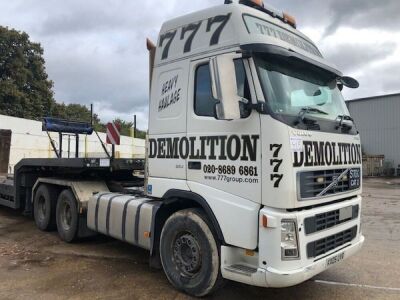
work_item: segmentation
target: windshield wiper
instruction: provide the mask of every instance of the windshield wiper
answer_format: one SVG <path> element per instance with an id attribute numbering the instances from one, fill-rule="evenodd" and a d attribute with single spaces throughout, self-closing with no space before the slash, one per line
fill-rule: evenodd
<path id="1" fill-rule="evenodd" d="M 315 125 L 317 122 L 317 120 L 311 119 L 306 117 L 307 114 L 312 114 L 310 113 L 328 115 L 328 113 L 317 108 L 309 107 L 304 107 L 299 111 L 298 116 L 295 122 L 295 125 L 297 125 L 301 122 L 308 126 L 309 125 Z"/>
<path id="2" fill-rule="evenodd" d="M 328 115 L 328 113 L 317 108 L 309 107 L 304 107 L 300 110 L 299 115 L 300 116 L 304 116 L 305 114 L 314 113 L 319 114 Z"/>

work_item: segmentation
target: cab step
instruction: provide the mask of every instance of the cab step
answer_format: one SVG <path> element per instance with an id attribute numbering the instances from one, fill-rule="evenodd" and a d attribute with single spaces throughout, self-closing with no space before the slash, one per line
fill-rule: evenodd
<path id="1" fill-rule="evenodd" d="M 242 275 L 249 276 L 253 276 L 251 275 L 257 272 L 257 270 L 256 268 L 245 265 L 239 264 L 233 264 L 235 265 L 226 266 L 224 267 L 226 271 Z"/>

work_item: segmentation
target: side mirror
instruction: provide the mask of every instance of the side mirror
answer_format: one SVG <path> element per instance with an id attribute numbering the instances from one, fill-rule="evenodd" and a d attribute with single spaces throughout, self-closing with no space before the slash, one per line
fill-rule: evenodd
<path id="1" fill-rule="evenodd" d="M 344 86 L 348 87 L 349 88 L 355 89 L 359 87 L 359 82 L 355 79 L 351 77 L 347 76 L 342 76 L 344 77 L 339 78 L 338 82 Z"/>
<path id="2" fill-rule="evenodd" d="M 237 93 L 237 86 L 234 59 L 238 56 L 230 54 L 224 54 L 211 59 L 209 64 L 210 68 L 212 92 L 214 98 L 220 101 L 216 104 L 215 111 L 215 118 L 221 120 L 231 120 L 240 119 L 240 109 L 239 102 L 242 98 Z"/>

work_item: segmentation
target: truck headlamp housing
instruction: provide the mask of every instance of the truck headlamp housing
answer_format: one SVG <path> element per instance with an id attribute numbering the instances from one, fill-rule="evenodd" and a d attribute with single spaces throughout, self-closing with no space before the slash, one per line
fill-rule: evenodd
<path id="1" fill-rule="evenodd" d="M 282 220 L 281 223 L 281 254 L 282 260 L 294 259 L 298 259 L 299 257 L 298 243 L 297 234 L 297 225 L 295 220 Z"/>

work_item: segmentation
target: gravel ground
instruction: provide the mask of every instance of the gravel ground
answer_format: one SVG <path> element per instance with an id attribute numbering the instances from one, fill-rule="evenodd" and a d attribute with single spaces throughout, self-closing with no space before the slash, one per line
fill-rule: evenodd
<path id="1" fill-rule="evenodd" d="M 169 284 L 162 271 L 153 270 L 148 267 L 148 252 L 105 237 L 97 237 L 74 244 L 66 244 L 60 241 L 56 232 L 44 233 L 36 229 L 32 220 L 6 208 L 0 208 L 0 299 L 84 299 L 88 298 L 103 299 L 142 299 L 146 298 L 161 299 L 188 299 L 189 297 L 174 290 Z M 320 299 L 324 298 L 335 299 L 400 299 L 400 180 L 382 179 L 366 179 L 364 183 L 363 196 L 363 232 L 366 237 L 366 241 L 361 252 L 342 263 L 306 282 L 294 287 L 283 289 L 268 289 L 252 287 L 237 283 L 231 282 L 210 298 L 215 299 Z"/>

